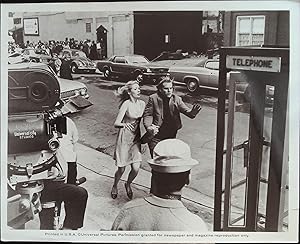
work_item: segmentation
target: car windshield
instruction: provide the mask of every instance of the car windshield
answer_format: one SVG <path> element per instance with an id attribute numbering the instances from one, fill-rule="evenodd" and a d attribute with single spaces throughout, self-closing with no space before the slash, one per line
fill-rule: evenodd
<path id="1" fill-rule="evenodd" d="M 214 70 L 218 70 L 219 68 L 219 61 L 208 61 L 205 66 L 206 68 Z"/>
<path id="2" fill-rule="evenodd" d="M 148 61 L 144 56 L 127 56 L 126 59 L 127 59 L 129 63 L 149 63 L 149 59 Z"/>
<path id="3" fill-rule="evenodd" d="M 38 54 L 48 55 L 46 51 L 41 49 L 37 49 L 36 48 L 35 53 Z"/>
<path id="4" fill-rule="evenodd" d="M 195 63 L 195 67 L 204 67 L 205 63 L 206 63 L 207 59 L 204 59 L 202 60 L 196 64 Z"/>
<path id="5" fill-rule="evenodd" d="M 81 57 L 86 58 L 86 54 L 84 52 L 76 50 L 72 51 L 72 57 Z"/>

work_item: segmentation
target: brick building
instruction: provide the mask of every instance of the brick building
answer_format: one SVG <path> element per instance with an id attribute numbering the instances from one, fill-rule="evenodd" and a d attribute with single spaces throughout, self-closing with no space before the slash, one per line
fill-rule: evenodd
<path id="1" fill-rule="evenodd" d="M 260 45 L 270 45 L 289 46 L 289 11 L 229 11 L 225 12 L 224 25 L 224 46 L 237 46 Z"/>

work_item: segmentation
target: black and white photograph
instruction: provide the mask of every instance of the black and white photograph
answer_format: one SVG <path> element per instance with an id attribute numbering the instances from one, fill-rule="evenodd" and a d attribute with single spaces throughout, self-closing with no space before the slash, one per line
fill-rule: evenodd
<path id="1" fill-rule="evenodd" d="M 297 27 L 300 16 L 300 3 L 292 1 L 183 1 L 129 2 L 79 2 L 1 4 L 1 241 L 85 242 L 106 243 L 161 243 L 284 242 L 299 243 L 299 116 L 300 112 L 299 31 Z"/>

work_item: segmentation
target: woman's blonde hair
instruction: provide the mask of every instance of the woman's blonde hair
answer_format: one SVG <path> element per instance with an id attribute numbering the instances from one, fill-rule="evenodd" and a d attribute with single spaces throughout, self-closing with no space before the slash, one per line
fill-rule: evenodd
<path id="1" fill-rule="evenodd" d="M 124 86 L 120 87 L 116 90 L 115 89 L 114 94 L 118 97 L 119 97 L 120 101 L 120 105 L 121 107 L 122 103 L 130 98 L 129 93 L 130 90 L 132 89 L 133 85 L 138 84 L 139 86 L 139 82 L 135 80 L 130 80 L 132 81 L 128 81 Z"/>

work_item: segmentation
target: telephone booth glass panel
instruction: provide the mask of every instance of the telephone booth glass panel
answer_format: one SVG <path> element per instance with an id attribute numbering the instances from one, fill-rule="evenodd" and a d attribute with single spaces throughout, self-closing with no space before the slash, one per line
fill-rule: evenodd
<path id="1" fill-rule="evenodd" d="M 245 226 L 245 212 L 247 185 L 246 179 L 248 172 L 245 157 L 248 154 L 245 150 L 249 135 L 248 136 L 249 131 L 245 128 L 249 128 L 249 123 L 248 114 L 241 111 L 238 100 L 237 85 L 235 81 L 231 79 L 232 80 L 229 85 L 229 101 L 227 118 L 226 145 L 226 150 L 225 152 L 226 156 L 225 179 L 225 198 L 225 220 L 228 226 Z"/>

